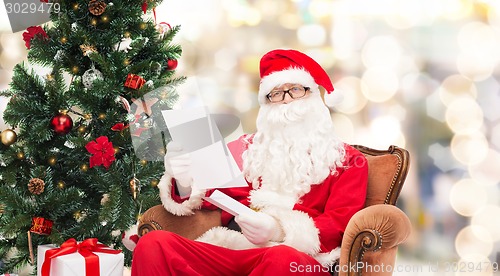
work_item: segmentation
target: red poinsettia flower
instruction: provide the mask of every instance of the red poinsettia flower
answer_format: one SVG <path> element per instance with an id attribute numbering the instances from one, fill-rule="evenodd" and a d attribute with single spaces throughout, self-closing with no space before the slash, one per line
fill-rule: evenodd
<path id="1" fill-rule="evenodd" d="M 31 40 L 36 36 L 40 36 L 45 39 L 49 37 L 42 27 L 38 26 L 32 26 L 27 28 L 26 32 L 23 33 L 23 39 L 28 50 L 29 49 L 30 49 Z"/>
<path id="2" fill-rule="evenodd" d="M 85 147 L 89 153 L 94 154 L 90 158 L 89 163 L 90 161 L 90 168 L 97 166 L 103 165 L 106 169 L 109 168 L 113 161 L 115 161 L 115 151 L 111 142 L 109 142 L 107 136 L 100 136 L 94 141 L 89 142 Z"/>
<path id="3" fill-rule="evenodd" d="M 121 122 L 116 124 L 112 127 L 111 126 L 111 130 L 116 131 L 121 131 L 129 127 L 127 126 L 129 125 L 124 124 L 126 123 Z"/>

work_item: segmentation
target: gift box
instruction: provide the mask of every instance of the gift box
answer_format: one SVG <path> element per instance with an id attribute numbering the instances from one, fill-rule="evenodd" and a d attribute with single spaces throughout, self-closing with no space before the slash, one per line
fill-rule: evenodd
<path id="1" fill-rule="evenodd" d="M 145 83 L 146 82 L 145 79 L 138 75 L 132 74 L 128 74 L 125 82 L 124 85 L 126 87 L 134 89 L 140 89 Z"/>
<path id="2" fill-rule="evenodd" d="M 97 242 L 97 239 L 88 239 L 81 242 L 77 242 L 72 238 L 61 245 L 61 247 L 57 247 L 52 244 L 42 245 L 38 245 L 37 266 L 37 276 L 122 276 L 124 267 L 124 254 L 119 250 L 114 250 Z"/>

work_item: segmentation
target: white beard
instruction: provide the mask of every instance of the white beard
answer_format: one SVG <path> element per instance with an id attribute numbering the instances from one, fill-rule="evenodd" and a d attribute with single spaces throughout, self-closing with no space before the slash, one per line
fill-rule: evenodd
<path id="1" fill-rule="evenodd" d="M 336 167 L 341 166 L 345 155 L 344 145 L 335 135 L 329 111 L 322 101 L 319 92 L 312 93 L 305 98 L 286 104 L 268 104 L 261 106 L 257 120 L 257 131 L 248 149 L 243 155 L 243 171 L 247 180 L 252 183 L 253 189 L 267 190 L 298 199 L 303 195 L 309 192 L 312 185 L 321 183 L 330 173 L 336 172 Z"/>

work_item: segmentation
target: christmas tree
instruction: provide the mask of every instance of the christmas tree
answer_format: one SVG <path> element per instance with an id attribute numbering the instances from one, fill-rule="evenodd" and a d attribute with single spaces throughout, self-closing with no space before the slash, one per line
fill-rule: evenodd
<path id="1" fill-rule="evenodd" d="M 92 237 L 113 248 L 124 248 L 121 242 L 122 232 L 135 225 L 141 212 L 160 202 L 155 186 L 163 172 L 163 156 L 167 137 L 164 133 L 154 134 L 152 129 L 160 127 L 149 115 L 149 109 L 170 109 L 177 97 L 174 87 L 183 81 L 183 77 L 174 77 L 174 71 L 182 49 L 171 41 L 179 30 L 179 26 L 172 27 L 165 23 L 157 24 L 149 14 L 162 1 L 156 0 L 61 0 L 53 3 L 49 23 L 28 28 L 23 35 L 28 51 L 28 64 L 17 64 L 9 88 L 0 94 L 11 98 L 2 117 L 13 129 L 2 129 L 0 149 L 0 257 L 4 265 L 0 272 L 14 271 L 32 261 L 37 245 L 54 243 L 59 244 L 70 238 L 82 240 Z M 38 75 L 29 64 L 39 65 L 50 70 L 48 75 Z M 125 249 L 126 263 L 130 265 L 131 253 Z M 151 138 L 160 135 L 161 140 Z"/>

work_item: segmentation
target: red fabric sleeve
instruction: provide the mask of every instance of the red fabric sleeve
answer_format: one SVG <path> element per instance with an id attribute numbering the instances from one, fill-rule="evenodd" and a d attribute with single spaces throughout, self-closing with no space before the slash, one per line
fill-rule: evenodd
<path id="1" fill-rule="evenodd" d="M 358 151 L 350 146 L 346 146 L 346 160 L 344 163 L 347 167 L 337 171 L 340 173 L 326 179 L 331 183 L 325 183 L 330 189 L 329 195 L 323 213 L 313 218 L 316 226 L 319 229 L 321 246 L 322 251 L 329 251 L 340 246 L 344 231 L 351 217 L 358 211 L 364 207 L 366 196 L 368 177 L 368 166 L 365 156 Z"/>

